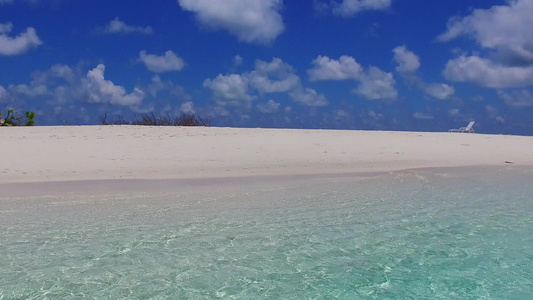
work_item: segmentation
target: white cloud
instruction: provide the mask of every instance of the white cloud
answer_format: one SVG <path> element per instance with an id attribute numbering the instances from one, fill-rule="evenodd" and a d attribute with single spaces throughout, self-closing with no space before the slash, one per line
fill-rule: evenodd
<path id="1" fill-rule="evenodd" d="M 274 113 L 278 111 L 281 105 L 281 104 L 271 99 L 271 100 L 265 103 L 261 103 L 257 105 L 258 110 L 262 113 L 267 113 L 269 114 Z"/>
<path id="2" fill-rule="evenodd" d="M 239 101 L 250 101 L 254 98 L 248 94 L 248 83 L 246 78 L 238 74 L 233 74 L 225 75 L 219 74 L 214 80 L 206 79 L 203 84 L 203 86 L 211 89 L 216 100 L 221 104 L 226 103 L 230 105 L 238 105 Z"/>
<path id="3" fill-rule="evenodd" d="M 218 0 L 178 0 L 178 1 L 183 10 L 194 12 L 199 22 L 205 26 L 215 29 L 223 29 L 235 36 L 241 41 L 265 44 L 271 43 L 278 36 L 283 32 L 284 28 L 283 20 L 279 12 L 282 5 L 282 0 L 226 0 L 222 1 Z"/>
<path id="4" fill-rule="evenodd" d="M 82 86 L 82 76 L 79 70 L 73 69 L 66 65 L 56 64 L 46 71 L 37 71 L 33 72 L 31 81 L 29 84 L 9 85 L 9 90 L 15 99 L 19 99 L 28 97 L 33 98 L 40 97 L 48 100 L 49 103 L 62 104 L 74 100 L 86 99 L 87 95 L 86 89 Z"/>
<path id="5" fill-rule="evenodd" d="M 256 61 L 255 70 L 247 74 L 246 77 L 250 85 L 262 93 L 268 93 L 285 92 L 296 89 L 301 85 L 299 76 L 294 73 L 294 69 L 289 65 L 285 63 L 279 58 L 273 58 L 272 62 L 265 62 L 260 60 Z"/>
<path id="6" fill-rule="evenodd" d="M 10 92 L 11 92 L 24 95 L 30 97 L 35 97 L 45 95 L 49 93 L 47 86 L 43 84 L 36 84 L 28 85 L 24 84 L 20 84 L 18 85 L 10 85 L 9 88 Z"/>
<path id="7" fill-rule="evenodd" d="M 76 75 L 74 71 L 68 66 L 59 64 L 55 64 L 48 70 L 44 72 L 40 71 L 36 71 L 32 73 L 32 77 L 31 86 L 34 87 L 40 85 L 47 85 L 59 78 L 69 83 L 71 83 L 76 79 Z"/>
<path id="8" fill-rule="evenodd" d="M 59 78 L 61 78 L 67 81 L 67 82 L 71 82 L 75 79 L 75 75 L 72 69 L 69 66 L 57 64 L 51 67 L 50 72 L 55 76 Z"/>
<path id="9" fill-rule="evenodd" d="M 104 78 L 105 66 L 101 64 L 85 73 L 80 66 L 73 68 L 66 65 L 57 64 L 45 71 L 37 71 L 33 72 L 31 82 L 26 84 L 11 85 L 6 88 L 7 96 L 7 100 L 16 102 L 22 105 L 31 98 L 34 103 L 36 101 L 57 108 L 57 113 L 69 118 L 69 120 L 78 119 L 82 116 L 77 115 L 69 116 L 69 113 L 79 113 L 80 102 L 99 104 L 98 107 L 109 107 L 109 105 L 117 105 L 112 109 L 115 111 L 121 111 L 120 106 L 125 106 L 134 111 L 142 111 L 146 109 L 140 106 L 145 97 L 145 93 L 140 88 L 135 88 L 131 93 L 127 93 L 124 87 L 115 84 L 111 81 Z"/>
<path id="10" fill-rule="evenodd" d="M 466 82 L 470 82 L 481 86 L 495 88 L 524 87 L 533 85 L 533 66 L 524 67 L 514 66 L 506 66 L 495 63 L 488 59 L 476 56 L 462 56 L 448 61 L 443 73 L 446 79 L 453 81 Z"/>
<path id="11" fill-rule="evenodd" d="M 362 66 L 356 62 L 354 58 L 349 56 L 341 56 L 338 60 L 332 59 L 326 56 L 319 56 L 312 61 L 313 67 L 307 71 L 311 81 L 328 80 L 337 80 L 356 79 L 360 78 L 361 74 L 363 70 Z"/>
<path id="12" fill-rule="evenodd" d="M 26 31 L 13 38 L 7 35 L 12 31 L 13 25 L 9 22 L 4 24 L 0 23 L 0 55 L 17 55 L 25 53 L 31 49 L 37 47 L 42 44 L 42 42 L 37 35 L 35 29 L 31 27 L 27 27 Z"/>
<path id="13" fill-rule="evenodd" d="M 424 87 L 424 92 L 433 97 L 440 100 L 444 100 L 455 94 L 455 89 L 447 84 L 444 84 L 434 83 L 432 84 L 426 84 Z"/>
<path id="14" fill-rule="evenodd" d="M 315 90 L 302 88 L 300 77 L 296 75 L 293 67 L 278 58 L 273 58 L 271 62 L 257 60 L 253 71 L 240 74 L 219 75 L 214 79 L 208 79 L 204 81 L 204 87 L 210 88 L 213 92 L 214 98 L 221 104 L 239 105 L 239 101 L 248 102 L 263 94 L 276 93 L 288 93 L 291 98 L 296 101 L 311 106 L 322 106 L 327 104 L 327 100 L 324 95 L 318 94 Z"/>
<path id="15" fill-rule="evenodd" d="M 523 90 L 515 90 L 510 92 L 510 93 L 503 91 L 498 91 L 498 95 L 500 99 L 504 100 L 507 105 L 515 107 L 529 107 L 533 106 L 533 94 L 529 91 L 525 89 L 521 89 Z"/>
<path id="16" fill-rule="evenodd" d="M 496 88 L 524 87 L 533 85 L 533 36 L 530 29 L 533 25 L 533 0 L 509 0 L 507 5 L 493 6 L 488 9 L 476 9 L 468 16 L 451 18 L 448 23 L 446 32 L 436 38 L 443 43 L 464 35 L 475 40 L 479 46 L 489 51 L 488 57 L 483 57 L 478 54 L 470 56 L 462 55 L 456 58 L 449 60 L 444 71 L 445 77 L 450 80 L 473 83 L 480 86 Z"/>
<path id="17" fill-rule="evenodd" d="M 413 52 L 407 49 L 408 48 L 404 45 L 393 48 L 394 58 L 397 64 L 396 70 L 404 79 L 409 84 L 414 85 L 425 93 L 439 100 L 444 100 L 455 94 L 455 90 L 451 85 L 440 83 L 428 83 L 419 76 L 417 72 L 421 65 L 419 57 Z"/>
<path id="18" fill-rule="evenodd" d="M 290 97 L 295 101 L 303 104 L 307 106 L 316 107 L 327 106 L 328 102 L 327 98 L 323 95 L 318 93 L 315 89 L 306 88 L 304 89 L 300 89 L 293 91 L 289 93 Z"/>
<path id="19" fill-rule="evenodd" d="M 378 68 L 374 67 L 370 67 L 369 71 L 365 75 L 361 77 L 359 86 L 353 91 L 369 100 L 393 100 L 397 98 L 398 94 L 395 88 L 395 83 L 396 83 L 392 74 L 383 71 Z"/>
<path id="20" fill-rule="evenodd" d="M 396 71 L 400 73 L 406 74 L 415 73 L 419 69 L 420 65 L 420 61 L 418 56 L 411 51 L 408 50 L 405 45 L 397 47 L 393 49 L 394 59 L 397 63 Z"/>
<path id="21" fill-rule="evenodd" d="M 458 17 L 450 19 L 447 25 L 447 31 L 436 38 L 442 42 L 451 40 L 463 35 L 473 38 L 478 44 L 484 48 L 497 50 L 499 55 L 498 60 L 503 63 L 516 64 L 529 64 L 533 63 L 533 36 L 530 29 L 533 28 L 533 1 L 529 0 L 509 0 L 508 5 L 494 6 L 489 9 L 476 9 L 468 16 L 462 18 Z"/>
<path id="22" fill-rule="evenodd" d="M 250 101 L 255 97 L 249 94 L 255 91 L 261 93 L 278 93 L 291 91 L 300 87 L 301 83 L 299 77 L 294 72 L 293 68 L 278 58 L 274 58 L 271 62 L 265 62 L 260 60 L 256 61 L 255 68 L 253 71 L 241 74 L 234 74 L 224 75 L 220 74 L 213 80 L 208 79 L 204 82 L 204 86 L 212 89 L 216 99 L 223 99 L 232 101 L 239 100 Z"/>
<path id="23" fill-rule="evenodd" d="M 143 62 L 147 69 L 153 72 L 160 73 L 162 72 L 179 71 L 183 69 L 185 65 L 183 59 L 177 56 L 170 50 L 166 51 L 163 56 L 159 56 L 151 54 L 147 54 L 144 50 L 139 53 L 139 61 Z"/>
<path id="24" fill-rule="evenodd" d="M 122 86 L 117 86 L 112 82 L 104 79 L 105 65 L 99 64 L 97 67 L 89 71 L 84 82 L 84 86 L 87 90 L 89 103 L 109 103 L 115 105 L 129 106 L 134 105 L 140 105 L 144 97 L 144 92 L 136 87 L 132 93 L 127 94 Z"/>
<path id="25" fill-rule="evenodd" d="M 338 60 L 332 59 L 326 56 L 319 56 L 312 61 L 313 67 L 307 71 L 312 81 L 327 80 L 341 80 L 352 79 L 360 83 L 354 92 L 361 95 L 367 99 L 372 100 L 382 99 L 389 100 L 396 99 L 397 95 L 396 89 L 394 88 L 395 82 L 393 75 L 385 72 L 376 67 L 371 66 L 368 70 L 364 70 L 360 64 L 356 62 L 354 58 L 349 56 L 341 56 Z"/>
<path id="26" fill-rule="evenodd" d="M 193 102 L 189 101 L 181 104 L 180 109 L 181 113 L 188 114 L 193 114 L 195 113 L 194 104 Z"/>
<path id="27" fill-rule="evenodd" d="M 108 23 L 105 27 L 99 30 L 104 34 L 127 34 L 132 33 L 149 34 L 153 34 L 153 29 L 149 26 L 145 27 L 139 26 L 132 26 L 126 24 L 117 17 L 113 20 Z"/>
<path id="28" fill-rule="evenodd" d="M 342 0 L 342 2 L 334 2 L 332 10 L 334 14 L 336 14 L 347 17 L 348 16 L 352 16 L 362 11 L 367 10 L 384 10 L 390 8 L 391 4 L 391 0 Z"/>

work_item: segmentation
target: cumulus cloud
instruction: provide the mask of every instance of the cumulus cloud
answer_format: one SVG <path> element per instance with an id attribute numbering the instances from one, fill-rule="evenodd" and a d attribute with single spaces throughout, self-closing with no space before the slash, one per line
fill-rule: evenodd
<path id="1" fill-rule="evenodd" d="M 144 63 L 147 69 L 153 72 L 158 73 L 174 71 L 179 71 L 183 69 L 185 65 L 183 59 L 177 56 L 173 52 L 169 50 L 165 52 L 164 56 L 159 56 L 151 54 L 147 54 L 145 50 L 144 50 L 139 53 L 139 61 Z"/>
<path id="2" fill-rule="evenodd" d="M 153 29 L 149 26 L 144 27 L 140 26 L 134 26 L 128 25 L 122 21 L 118 17 L 108 23 L 105 27 L 99 29 L 98 31 L 104 34 L 128 34 L 132 33 L 147 34 L 153 34 Z"/>
<path id="3" fill-rule="evenodd" d="M 494 6 L 488 9 L 476 9 L 468 16 L 451 18 L 448 23 L 446 32 L 437 37 L 437 41 L 446 42 L 461 36 L 471 37 L 480 47 L 489 52 L 487 58 L 478 54 L 470 56 L 462 55 L 449 61 L 444 71 L 444 75 L 450 80 L 473 83 L 482 86 L 496 88 L 523 87 L 532 85 L 531 75 L 533 71 L 533 36 L 530 29 L 533 25 L 533 2 L 529 0 L 510 0 L 507 5 Z"/>
<path id="4" fill-rule="evenodd" d="M 131 93 L 127 93 L 124 88 L 104 78 L 105 68 L 102 64 L 87 72 L 83 71 L 81 65 L 77 67 L 70 67 L 66 65 L 57 64 L 44 71 L 36 71 L 31 74 L 32 78 L 30 82 L 13 85 L 0 89 L 0 102 L 16 102 L 18 106 L 24 106 L 26 102 L 40 103 L 43 110 L 39 115 L 42 122 L 47 123 L 52 122 L 56 123 L 61 120 L 79 124 L 95 121 L 95 115 L 87 112 L 80 103 L 94 103 L 96 108 L 106 110 L 112 107 L 113 113 L 123 113 L 122 109 L 127 108 L 133 111 L 142 111 L 141 105 L 144 97 L 144 91 L 135 88 Z"/>
<path id="5" fill-rule="evenodd" d="M 434 83 L 432 84 L 426 84 L 424 87 L 424 92 L 433 97 L 440 100 L 444 100 L 455 94 L 455 89 L 447 84 L 444 84 Z"/>
<path id="6" fill-rule="evenodd" d="M 79 70 L 70 67 L 66 65 L 57 64 L 45 71 L 37 71 L 33 72 L 31 82 L 28 84 L 20 84 L 16 86 L 11 85 L 9 88 L 10 92 L 17 98 L 21 98 L 30 97 L 28 98 L 40 97 L 46 99 L 51 103 L 60 104 L 68 102 L 74 99 L 79 100 L 87 98 L 87 91 L 83 84 L 83 76 Z"/>
<path id="7" fill-rule="evenodd" d="M 251 86 L 262 93 L 267 93 L 286 92 L 295 89 L 301 85 L 299 76 L 295 74 L 293 67 L 278 58 L 273 58 L 272 62 L 267 62 L 259 60 L 255 62 L 255 70 L 246 75 Z"/>
<path id="8" fill-rule="evenodd" d="M 278 13 L 282 6 L 282 0 L 227 0 L 223 1 L 215 0 L 178 0 L 182 9 L 193 12 L 200 23 L 203 25 L 213 29 L 222 29 L 237 37 L 240 41 L 252 43 L 268 44 L 277 38 L 284 30 L 284 24 L 281 15 Z"/>
<path id="9" fill-rule="evenodd" d="M 395 88 L 395 83 L 396 83 L 392 74 L 383 71 L 376 67 L 370 67 L 369 71 L 365 75 L 360 78 L 360 83 L 358 87 L 353 91 L 369 100 L 393 100 L 397 98 L 398 94 Z"/>
<path id="10" fill-rule="evenodd" d="M 344 80 L 351 79 L 359 83 L 358 87 L 353 91 L 369 100 L 391 100 L 396 99 L 397 95 L 394 78 L 392 74 L 383 71 L 376 67 L 371 66 L 367 71 L 351 56 L 341 56 L 338 60 L 330 58 L 326 56 L 319 56 L 312 61 L 313 67 L 307 71 L 312 81 L 329 80 Z"/>
<path id="11" fill-rule="evenodd" d="M 529 91 L 525 89 L 520 90 L 516 90 L 509 92 L 502 91 L 498 91 L 498 95 L 507 105 L 520 108 L 521 107 L 529 107 L 533 106 L 533 94 Z"/>
<path id="12" fill-rule="evenodd" d="M 419 69 L 420 65 L 420 61 L 418 56 L 411 51 L 409 51 L 405 45 L 397 47 L 393 49 L 394 59 L 397 63 L 396 71 L 400 73 L 406 74 L 410 74 L 414 73 Z"/>
<path id="13" fill-rule="evenodd" d="M 49 93 L 47 86 L 43 84 L 36 84 L 28 85 L 24 84 L 20 84 L 18 85 L 10 85 L 9 88 L 10 92 L 11 92 L 23 95 L 30 97 L 35 97 L 45 95 Z"/>
<path id="14" fill-rule="evenodd" d="M 35 29 L 31 27 L 28 27 L 25 32 L 22 33 L 15 37 L 11 37 L 7 35 L 12 31 L 13 25 L 9 22 L 7 23 L 0 23 L 0 55 L 17 55 L 25 53 L 29 51 L 30 49 L 35 48 L 42 44 L 42 42 L 37 35 Z"/>
<path id="15" fill-rule="evenodd" d="M 271 99 L 267 102 L 265 103 L 261 103 L 256 106 L 258 110 L 262 113 L 270 114 L 275 113 L 278 111 L 281 105 L 281 104 Z"/>
<path id="16" fill-rule="evenodd" d="M 248 83 L 246 77 L 239 74 L 234 74 L 224 75 L 220 74 L 214 79 L 206 79 L 202 85 L 212 90 L 214 97 L 220 105 L 225 103 L 236 106 L 239 105 L 240 101 L 251 101 L 254 97 L 248 94 Z"/>
<path id="17" fill-rule="evenodd" d="M 530 29 L 533 27 L 533 2 L 530 0 L 511 0 L 508 5 L 494 6 L 489 9 L 477 9 L 473 11 L 471 15 L 461 18 L 457 17 L 450 19 L 447 25 L 447 31 L 436 38 L 443 42 L 451 40 L 464 35 L 472 38 L 480 45 L 484 48 L 493 49 L 499 52 L 501 61 L 513 64 L 533 64 L 533 36 Z"/>
<path id="18" fill-rule="evenodd" d="M 87 73 L 85 84 L 88 94 L 88 103 L 109 103 L 115 105 L 129 106 L 134 105 L 140 105 L 144 97 L 144 92 L 136 87 L 132 93 L 127 94 L 124 88 L 116 85 L 111 81 L 104 79 L 105 65 L 99 64 L 98 66 Z"/>
<path id="19" fill-rule="evenodd" d="M 455 94 L 455 89 L 451 85 L 440 83 L 428 83 L 419 76 L 417 72 L 421 65 L 419 57 L 413 52 L 408 49 L 404 44 L 393 49 L 394 59 L 397 64 L 396 70 L 405 80 L 408 84 L 412 84 L 425 93 L 430 96 L 440 100 L 445 100 Z"/>
<path id="20" fill-rule="evenodd" d="M 292 99 L 303 104 L 311 106 L 321 106 L 327 104 L 326 96 L 319 94 L 313 90 L 304 88 L 301 83 L 300 77 L 296 74 L 293 67 L 278 58 L 273 58 L 271 62 L 267 62 L 259 60 L 256 61 L 254 70 L 240 74 L 232 74 L 224 75 L 220 74 L 214 79 L 208 79 L 204 81 L 204 87 L 210 88 L 213 92 L 214 98 L 220 104 L 240 105 L 238 101 L 243 101 L 248 102 L 264 94 L 275 93 L 288 93 Z"/>
<path id="21" fill-rule="evenodd" d="M 295 101 L 307 106 L 316 107 L 328 106 L 328 100 L 324 95 L 320 94 L 315 90 L 310 88 L 301 88 L 296 90 L 289 93 L 290 97 Z"/>
<path id="22" fill-rule="evenodd" d="M 494 62 L 488 59 L 477 56 L 462 56 L 451 60 L 447 63 L 443 73 L 446 79 L 453 81 L 466 82 L 470 82 L 480 86 L 495 88 L 524 87 L 533 85 L 533 66 L 524 67 L 516 66 L 505 66 Z"/>
<path id="23" fill-rule="evenodd" d="M 361 74 L 363 70 L 362 66 L 356 62 L 354 58 L 349 56 L 341 56 L 338 60 L 332 59 L 326 56 L 319 56 L 312 61 L 313 68 L 308 70 L 308 74 L 311 81 L 328 80 L 337 80 L 356 79 L 360 78 Z"/>
<path id="24" fill-rule="evenodd" d="M 314 6 L 318 7 L 322 10 L 331 9 L 334 14 L 340 15 L 346 17 L 352 16 L 362 11 L 369 10 L 385 10 L 391 7 L 391 0 L 343 0 L 341 1 L 334 1 L 330 4 L 323 2 L 319 2 Z"/>

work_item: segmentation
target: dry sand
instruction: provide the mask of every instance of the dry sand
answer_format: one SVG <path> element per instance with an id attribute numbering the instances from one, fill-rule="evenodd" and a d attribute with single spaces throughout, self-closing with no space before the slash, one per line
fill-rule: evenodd
<path id="1" fill-rule="evenodd" d="M 533 137 L 453 133 L 321 130 L 255 129 L 185 127 L 96 126 L 64 126 L 60 127 L 34 127 L 0 128 L 0 139 L 2 146 L 0 157 L 0 184 L 9 183 L 120 179 L 179 179 L 245 177 L 263 175 L 298 175 L 388 172 L 416 168 L 470 166 L 490 166 L 511 164 L 529 166 L 533 165 Z"/>

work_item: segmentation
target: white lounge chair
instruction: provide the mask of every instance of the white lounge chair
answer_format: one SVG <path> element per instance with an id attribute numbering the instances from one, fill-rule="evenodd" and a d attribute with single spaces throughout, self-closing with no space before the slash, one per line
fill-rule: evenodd
<path id="1" fill-rule="evenodd" d="M 458 129 L 450 129 L 449 132 L 453 132 L 468 133 L 475 133 L 473 127 L 475 123 L 475 121 L 471 121 L 466 127 L 462 127 Z"/>

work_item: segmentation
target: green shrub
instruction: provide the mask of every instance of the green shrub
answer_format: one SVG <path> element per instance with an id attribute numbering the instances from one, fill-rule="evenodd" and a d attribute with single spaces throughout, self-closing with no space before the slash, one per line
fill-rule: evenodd
<path id="1" fill-rule="evenodd" d="M 8 108 L 7 113 L 5 118 L 2 118 L 2 112 L 0 112 L 0 126 L 21 126 L 21 117 L 19 117 L 14 109 L 9 109 Z M 23 124 L 26 126 L 34 126 L 36 114 L 35 113 L 30 111 L 26 111 L 26 122 Z"/>
<path id="2" fill-rule="evenodd" d="M 36 116 L 35 112 L 27 111 L 26 112 L 26 118 L 27 120 L 25 125 L 28 126 L 34 126 L 35 122 L 35 116 Z"/>

